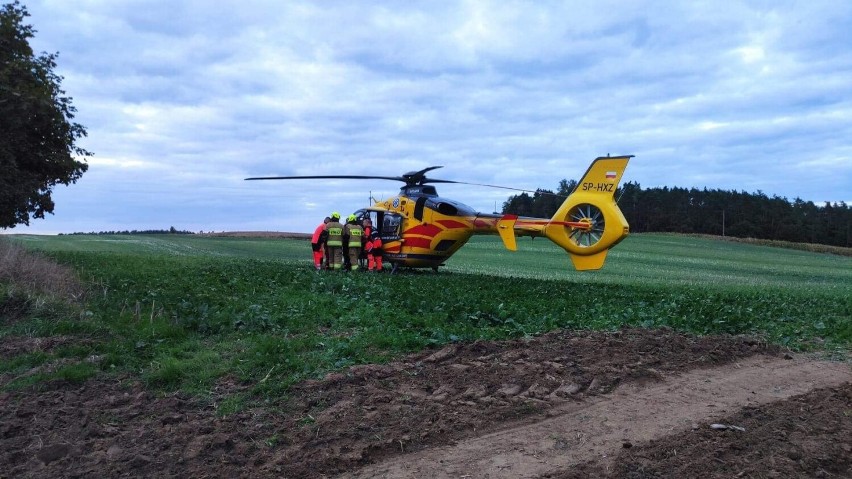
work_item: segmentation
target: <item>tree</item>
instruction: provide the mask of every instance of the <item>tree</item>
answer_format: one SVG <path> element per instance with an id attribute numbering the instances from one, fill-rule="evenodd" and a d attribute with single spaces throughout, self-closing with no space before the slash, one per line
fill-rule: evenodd
<path id="1" fill-rule="evenodd" d="M 525 192 L 518 195 L 512 195 L 505 203 L 504 201 L 502 212 L 505 214 L 513 214 L 521 216 L 532 216 L 533 198 Z"/>
<path id="2" fill-rule="evenodd" d="M 72 121 L 76 110 L 60 85 L 63 78 L 55 73 L 57 53 L 35 56 L 29 42 L 35 32 L 32 26 L 22 23 L 29 15 L 28 10 L 17 1 L 0 7 L 0 173 L 0 228 L 9 228 L 19 224 L 29 225 L 30 218 L 44 218 L 45 213 L 53 213 L 54 205 L 51 195 L 54 185 L 75 183 L 88 168 L 84 158 L 93 155 L 74 143 L 86 134 L 85 127 Z"/>

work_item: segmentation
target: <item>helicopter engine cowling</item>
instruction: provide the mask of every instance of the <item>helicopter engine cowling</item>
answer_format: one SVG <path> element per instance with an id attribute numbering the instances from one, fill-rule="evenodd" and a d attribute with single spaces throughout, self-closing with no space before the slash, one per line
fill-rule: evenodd
<path id="1" fill-rule="evenodd" d="M 427 198 L 425 206 L 445 216 L 471 216 L 476 214 L 475 210 L 474 210 L 468 206 L 453 200 L 439 197 Z"/>

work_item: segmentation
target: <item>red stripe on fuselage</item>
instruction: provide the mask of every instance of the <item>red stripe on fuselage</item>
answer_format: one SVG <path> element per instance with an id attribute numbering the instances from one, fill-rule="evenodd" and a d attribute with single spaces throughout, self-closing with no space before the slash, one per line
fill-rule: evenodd
<path id="1" fill-rule="evenodd" d="M 524 220 L 518 220 L 515 226 L 521 226 L 530 225 L 537 226 L 558 225 L 575 228 L 582 229 L 590 229 L 590 224 L 583 222 L 558 221 L 542 220 L 534 221 Z"/>
<path id="2" fill-rule="evenodd" d="M 405 231 L 404 234 L 407 238 L 409 234 L 410 235 L 416 235 L 427 236 L 431 238 L 433 237 L 442 231 L 442 229 L 434 225 L 428 224 L 421 224 Z"/>
<path id="3" fill-rule="evenodd" d="M 431 239 L 415 237 L 406 236 L 404 244 L 407 247 L 416 247 L 420 248 L 429 249 L 431 244 Z"/>
<path id="4" fill-rule="evenodd" d="M 492 228 L 496 227 L 497 219 L 482 219 L 478 218 L 474 220 L 474 228 Z"/>

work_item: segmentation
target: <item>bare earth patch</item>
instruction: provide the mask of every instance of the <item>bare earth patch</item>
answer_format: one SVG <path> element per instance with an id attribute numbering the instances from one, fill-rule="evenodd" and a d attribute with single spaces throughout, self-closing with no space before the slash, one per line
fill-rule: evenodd
<path id="1" fill-rule="evenodd" d="M 849 476 L 852 371 L 847 363 L 814 361 L 785 355 L 757 340 L 739 337 L 693 337 L 667 330 L 626 329 L 615 332 L 557 332 L 528 340 L 459 344 L 414 355 L 387 365 L 359 366 L 293 387 L 287 401 L 225 417 L 218 416 L 214 404 L 179 395 L 159 396 L 132 381 L 97 380 L 79 386 L 55 383 L 40 391 L 0 392 L 0 477 L 113 477 L 118 476 L 253 477 L 585 477 L 611 474 L 615 477 L 746 477 Z M 228 380 L 218 385 L 213 397 L 248 386 Z M 709 429 L 713 422 L 746 429 Z"/>
<path id="2" fill-rule="evenodd" d="M 590 462 L 601 472 L 614 470 L 612 460 L 623 449 L 668 435 L 674 431 L 710 429 L 710 424 L 743 434 L 749 431 L 733 423 L 718 422 L 743 405 L 762 404 L 804 393 L 816 386 L 841 384 L 852 379 L 852 374 L 845 365 L 803 361 L 787 362 L 776 358 L 756 357 L 743 360 L 735 368 L 725 367 L 697 370 L 679 374 L 653 385 L 625 385 L 609 395 L 592 398 L 577 404 L 568 404 L 550 410 L 548 419 L 519 423 L 506 429 L 366 468 L 353 477 L 460 477 L 464 476 L 498 478 L 529 477 L 565 477 L 559 472 L 568 471 L 567 477 L 589 477 L 585 473 L 579 476 L 574 475 L 576 465 Z M 670 477 L 704 477 L 704 473 L 689 475 L 675 475 Z M 683 445 L 675 443 L 675 450 Z"/>
<path id="3" fill-rule="evenodd" d="M 764 404 L 747 406 L 735 414 L 720 419 L 720 424 L 740 426 L 744 431 L 731 428 L 722 430 L 700 427 L 665 436 L 631 448 L 623 448 L 608 467 L 602 467 L 600 462 L 589 462 L 548 477 L 559 479 L 594 477 L 672 478 L 695 477 L 718 478 L 742 477 L 753 478 L 774 477 L 778 478 L 801 477 L 845 478 L 852 477 L 852 383 L 847 382 L 841 386 L 816 389 L 789 399 Z"/>

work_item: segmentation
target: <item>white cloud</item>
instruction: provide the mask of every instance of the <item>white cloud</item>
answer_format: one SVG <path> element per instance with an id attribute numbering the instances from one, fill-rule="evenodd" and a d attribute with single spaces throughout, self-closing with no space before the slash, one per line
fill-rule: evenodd
<path id="1" fill-rule="evenodd" d="M 35 50 L 59 51 L 59 71 L 89 136 L 79 143 L 96 154 L 79 184 L 56 190 L 56 216 L 35 223 L 31 230 L 77 230 L 130 228 L 257 229 L 268 220 L 272 229 L 312 230 L 316 219 L 333 209 L 344 211 L 363 206 L 371 190 L 374 196 L 395 194 L 399 185 L 386 181 L 253 183 L 241 181 L 249 175 L 395 174 L 442 164 L 433 177 L 525 188 L 556 188 L 559 179 L 579 177 L 593 157 L 608 154 L 636 154 L 625 177 L 641 184 L 750 190 L 819 201 L 852 197 L 849 147 L 852 53 L 847 48 L 852 6 L 830 1 L 732 4 L 610 1 L 592 3 L 554 2 L 441 1 L 425 4 L 391 2 L 225 2 L 145 0 L 123 2 L 42 0 L 27 2 L 36 31 Z M 508 197 L 507 191 L 439 184 L 442 194 L 488 212 Z"/>
<path id="2" fill-rule="evenodd" d="M 80 159 L 87 162 L 90 168 L 116 168 L 124 170 L 129 169 L 148 169 L 156 167 L 158 165 L 152 162 L 135 159 L 123 158 L 108 158 L 97 156 L 99 157 L 82 158 Z"/>

